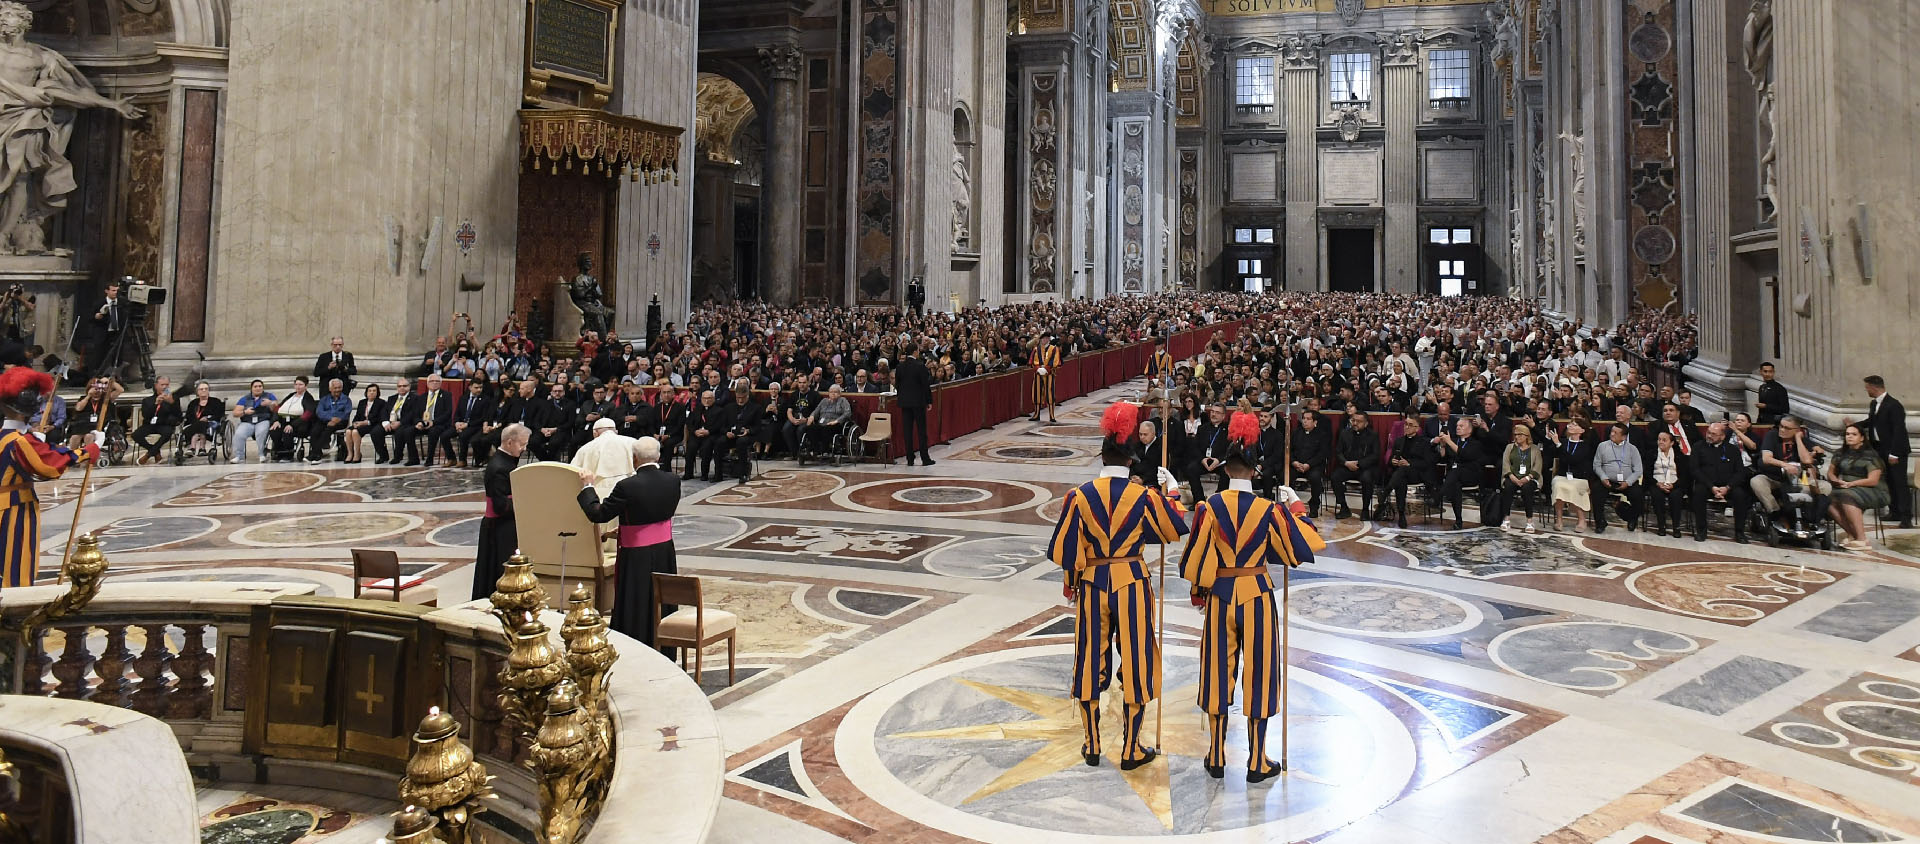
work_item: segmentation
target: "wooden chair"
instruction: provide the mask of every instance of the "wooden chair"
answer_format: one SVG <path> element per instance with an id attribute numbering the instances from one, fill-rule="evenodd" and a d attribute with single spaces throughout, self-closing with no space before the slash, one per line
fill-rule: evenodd
<path id="1" fill-rule="evenodd" d="M 862 450 L 860 457 L 863 461 L 873 446 L 877 445 L 881 457 L 889 457 L 890 443 L 893 435 L 891 423 L 891 413 L 876 412 L 869 415 L 866 431 L 859 436 L 858 442 Z"/>
<path id="2" fill-rule="evenodd" d="M 738 618 L 732 613 L 721 610 L 706 610 L 703 605 L 701 579 L 697 577 L 654 573 L 653 578 L 653 617 L 656 628 L 656 645 L 660 647 L 675 647 L 694 650 L 693 675 L 697 683 L 701 681 L 704 649 L 724 639 L 727 646 L 729 687 L 734 683 Z M 672 615 L 661 618 L 663 604 L 681 605 Z M 680 667 L 686 668 L 686 650 L 680 652 Z"/>
<path id="3" fill-rule="evenodd" d="M 375 600 L 391 600 L 398 603 L 416 604 L 432 607 L 437 605 L 437 587 L 427 584 L 423 578 L 403 576 L 396 552 L 384 550 L 352 549 L 351 553 L 354 566 L 354 598 L 361 598 L 363 590 L 369 590 L 368 598 Z"/>

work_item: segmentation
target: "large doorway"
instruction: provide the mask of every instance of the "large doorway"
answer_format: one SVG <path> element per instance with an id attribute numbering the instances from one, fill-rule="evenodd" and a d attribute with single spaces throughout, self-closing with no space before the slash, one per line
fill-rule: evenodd
<path id="1" fill-rule="evenodd" d="M 1337 228 L 1327 230 L 1327 261 L 1329 290 L 1342 292 L 1372 292 L 1374 288 L 1374 230 L 1370 228 Z"/>
<path id="2" fill-rule="evenodd" d="M 1475 230 L 1469 227 L 1454 227 L 1428 226 L 1423 247 L 1423 291 L 1429 294 L 1443 296 L 1484 295 L 1482 278 L 1484 266 L 1482 248 L 1476 243 Z"/>
<path id="3" fill-rule="evenodd" d="M 1234 227 L 1225 262 L 1226 277 L 1223 281 L 1225 290 L 1262 293 L 1277 289 L 1280 256 L 1275 237 L 1276 228 L 1271 225 L 1249 225 Z"/>

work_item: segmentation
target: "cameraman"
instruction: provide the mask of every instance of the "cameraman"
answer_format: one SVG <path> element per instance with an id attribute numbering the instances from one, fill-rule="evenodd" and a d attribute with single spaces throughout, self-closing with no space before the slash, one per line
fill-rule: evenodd
<path id="1" fill-rule="evenodd" d="M 36 297 L 25 293 L 23 286 L 17 283 L 11 285 L 0 298 L 0 331 L 6 338 L 22 342 L 32 336 L 36 301 Z"/>

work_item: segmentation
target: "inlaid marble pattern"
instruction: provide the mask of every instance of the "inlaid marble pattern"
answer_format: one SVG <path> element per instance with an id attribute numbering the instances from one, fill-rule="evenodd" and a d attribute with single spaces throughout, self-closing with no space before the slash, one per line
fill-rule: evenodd
<path id="1" fill-rule="evenodd" d="M 1666 841 L 1708 844 L 1777 844 L 1781 842 L 1901 842 L 1920 837 L 1920 822 L 1836 793 L 1720 758 L 1703 755 L 1539 840 L 1541 844 L 1597 844 L 1604 841 Z"/>
<path id="2" fill-rule="evenodd" d="M 1920 772 L 1920 683 L 1872 673 L 1857 676 L 1748 732 L 1748 736 L 1912 783 Z"/>
<path id="3" fill-rule="evenodd" d="M 988 463 L 1066 466 L 1090 466 L 1096 464 L 1099 456 L 1097 443 L 1089 444 L 1068 439 L 1045 439 L 1036 437 L 1022 440 L 1004 440 L 981 443 L 953 453 L 947 459 Z"/>
<path id="4" fill-rule="evenodd" d="M 1846 579 L 1847 573 L 1802 565 L 1743 559 L 1597 537 L 1478 528 L 1450 532 L 1385 530 L 1365 533 L 1355 541 L 1341 543 L 1338 553 L 1358 561 L 1421 570 L 1630 605 L 1733 625 L 1752 624 Z"/>

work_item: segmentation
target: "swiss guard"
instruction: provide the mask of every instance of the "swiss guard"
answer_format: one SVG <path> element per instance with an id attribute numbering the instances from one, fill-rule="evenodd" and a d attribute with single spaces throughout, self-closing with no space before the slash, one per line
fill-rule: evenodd
<path id="1" fill-rule="evenodd" d="M 1238 668 L 1243 696 L 1242 708 L 1249 721 L 1248 783 L 1258 783 L 1273 777 L 1285 769 L 1265 756 L 1267 721 L 1282 710 L 1285 659 L 1281 642 L 1283 618 L 1275 596 L 1277 575 L 1268 568 L 1273 563 L 1298 567 L 1326 545 L 1311 524 L 1294 512 L 1295 501 L 1284 507 L 1253 493 L 1251 481 L 1260 426 L 1254 414 L 1241 412 L 1231 417 L 1225 467 L 1230 484 L 1197 506 L 1192 534 L 1181 562 L 1181 575 L 1192 584 L 1192 602 L 1204 611 L 1198 703 L 1207 716 L 1212 741 L 1202 766 L 1212 778 L 1224 777 L 1226 728 Z"/>
<path id="2" fill-rule="evenodd" d="M 42 407 L 55 388 L 52 376 L 25 365 L 9 365 L 0 376 L 0 415 L 4 415 L 4 426 L 0 430 L 0 492 L 5 492 L 0 511 L 0 587 L 32 586 L 39 552 L 39 500 L 34 486 L 37 481 L 57 479 L 78 462 L 96 459 L 98 447 L 88 442 L 81 453 L 46 443 L 29 430 L 27 420 Z"/>
<path id="3" fill-rule="evenodd" d="M 1087 766 L 1097 766 L 1102 754 L 1099 726 L 1100 697 L 1114 675 L 1113 654 L 1118 652 L 1118 674 L 1123 685 L 1124 745 L 1119 767 L 1129 771 L 1151 762 L 1158 754 L 1157 748 L 1141 746 L 1140 737 L 1146 706 L 1160 695 L 1161 674 L 1156 638 L 1155 599 L 1143 561 L 1143 545 L 1173 543 L 1188 530 L 1161 491 L 1129 480 L 1132 439 L 1138 426 L 1139 408 L 1120 401 L 1103 414 L 1103 467 L 1098 478 L 1071 489 L 1064 498 L 1062 518 L 1047 548 L 1050 558 L 1065 570 L 1063 596 L 1074 600 L 1077 614 L 1071 695 L 1077 703 L 1085 731 L 1082 753 Z"/>

